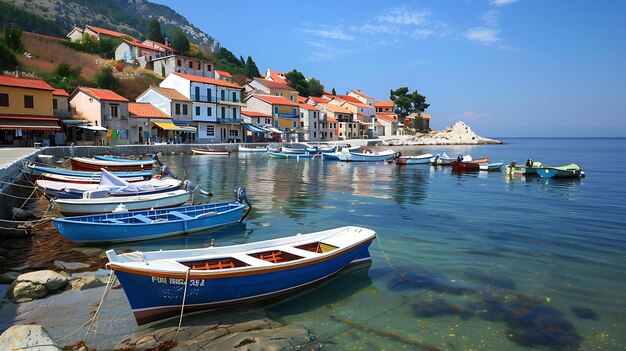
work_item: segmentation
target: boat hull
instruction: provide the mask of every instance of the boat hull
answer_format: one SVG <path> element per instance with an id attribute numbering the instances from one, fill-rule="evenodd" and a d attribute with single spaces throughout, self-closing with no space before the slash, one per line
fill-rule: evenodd
<path id="1" fill-rule="evenodd" d="M 200 274 L 190 274 L 186 292 L 184 312 L 188 312 L 229 306 L 269 298 L 288 293 L 294 290 L 317 283 L 351 265 L 371 261 L 368 249 L 372 239 L 348 250 L 344 250 L 326 259 L 293 266 L 279 270 L 266 269 L 262 272 L 256 272 L 249 274 L 234 274 L 227 276 L 210 276 L 204 277 Z M 140 325 L 180 313 L 185 285 L 185 276 L 174 275 L 163 272 L 147 274 L 117 270 L 113 268 L 127 296 L 138 324 Z"/>
<path id="2" fill-rule="evenodd" d="M 109 242 L 122 242 L 153 239 L 195 232 L 229 224 L 239 222 L 242 217 L 244 206 L 237 202 L 222 203 L 188 206 L 159 210 L 137 211 L 126 213 L 118 213 L 53 219 L 53 223 L 61 235 L 70 240 L 82 243 Z M 189 215 L 189 219 L 180 218 Z"/>
<path id="3" fill-rule="evenodd" d="M 402 156 L 396 159 L 395 162 L 398 165 L 404 165 L 425 164 L 430 164 L 430 159 L 434 156 L 430 154 L 423 154 L 425 155 L 411 156 Z"/>
<path id="4" fill-rule="evenodd" d="M 540 177 L 545 178 L 579 178 L 584 177 L 584 172 L 582 171 L 582 167 L 576 164 L 560 167 L 542 167 L 537 169 L 537 173 Z"/>
<path id="5" fill-rule="evenodd" d="M 301 154 L 285 153 L 269 152 L 268 154 L 270 158 L 279 159 L 289 159 L 298 160 L 302 159 L 304 160 L 309 159 L 314 156 L 311 154 Z"/>
<path id="6" fill-rule="evenodd" d="M 118 205 L 123 204 L 128 211 L 175 207 L 180 206 L 189 200 L 190 194 L 188 191 L 178 190 L 176 191 L 149 195 L 137 196 L 130 196 L 110 197 L 98 199 L 58 199 L 54 200 L 54 205 L 55 209 L 65 216 L 77 216 L 90 214 L 107 213 L 112 212 L 116 209 Z"/>
<path id="7" fill-rule="evenodd" d="M 128 172 L 139 171 L 152 170 L 153 166 L 153 161 L 137 161 L 133 162 L 123 161 L 117 161 L 81 158 L 71 158 L 70 160 L 72 169 L 76 171 L 98 172 L 103 168 L 112 172 Z"/>
<path id="8" fill-rule="evenodd" d="M 65 169 L 46 167 L 38 166 L 34 165 L 30 165 L 27 169 L 28 173 L 33 180 L 38 179 L 42 174 L 47 173 L 58 175 L 76 177 L 80 177 L 90 179 L 99 179 L 101 175 L 101 172 L 92 172 L 76 171 Z M 145 170 L 143 171 L 117 172 L 113 172 L 115 176 L 122 178 L 132 178 L 141 177 L 147 180 L 152 177 L 152 171 Z"/>
<path id="9" fill-rule="evenodd" d="M 454 172 L 459 172 L 457 173 L 468 172 L 478 172 L 480 169 L 480 165 L 479 163 L 471 162 L 464 162 L 452 161 L 451 164 L 453 173 Z"/>
<path id="10" fill-rule="evenodd" d="M 230 155 L 231 151 L 229 150 L 215 150 L 196 148 L 192 148 L 193 155 L 194 154 L 204 155 L 217 156 L 226 156 Z"/>
<path id="11" fill-rule="evenodd" d="M 239 146 L 238 149 L 239 152 L 244 153 L 263 153 L 268 151 L 268 148 L 266 147 L 250 148 Z"/>
<path id="12" fill-rule="evenodd" d="M 349 162 L 383 162 L 394 158 L 395 154 L 392 150 L 387 150 L 389 151 L 378 153 L 356 153 L 352 152 L 339 154 L 338 157 L 340 161 Z"/>

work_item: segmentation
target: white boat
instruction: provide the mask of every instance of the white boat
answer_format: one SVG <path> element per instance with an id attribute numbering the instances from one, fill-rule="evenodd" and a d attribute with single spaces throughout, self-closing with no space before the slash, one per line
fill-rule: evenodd
<path id="1" fill-rule="evenodd" d="M 53 200 L 53 207 L 65 216 L 72 215 L 83 215 L 101 213 L 113 212 L 117 209 L 128 210 L 143 210 L 181 206 L 190 199 L 190 192 L 186 190 L 175 190 L 175 191 L 145 195 L 111 197 L 107 196 L 99 198 L 61 199 L 57 199 Z"/>
<path id="2" fill-rule="evenodd" d="M 281 153 L 288 154 L 304 154 L 308 152 L 306 150 L 303 146 L 302 148 L 292 147 L 283 146 L 281 149 Z"/>
<path id="3" fill-rule="evenodd" d="M 39 177 L 39 179 L 52 181 L 56 181 L 66 183 L 94 184 L 98 184 L 100 181 L 100 177 L 91 177 L 93 178 L 65 175 L 50 173 L 42 173 Z M 146 180 L 141 176 L 135 177 L 124 178 L 125 181 L 130 182 L 137 182 Z"/>
<path id="4" fill-rule="evenodd" d="M 267 152 L 268 150 L 268 148 L 259 146 L 259 147 L 250 148 L 239 145 L 238 147 L 238 151 L 241 153 L 245 153 L 262 152 Z"/>
<path id="5" fill-rule="evenodd" d="M 423 164 L 430 164 L 430 159 L 434 156 L 431 154 L 421 154 L 423 155 L 409 156 L 401 156 L 398 158 L 396 158 L 395 163 L 398 165 L 402 165 Z"/>
<path id="6" fill-rule="evenodd" d="M 452 161 L 456 161 L 458 157 L 452 157 L 448 156 L 445 152 L 442 155 L 438 154 L 433 157 L 430 160 L 431 165 L 444 166 L 451 165 Z M 464 162 L 469 162 L 473 161 L 471 155 L 466 155 L 461 157 Z"/>
<path id="7" fill-rule="evenodd" d="M 350 162 L 379 162 L 393 159 L 398 157 L 401 155 L 393 150 L 389 149 L 384 151 L 378 152 L 374 152 L 370 150 L 366 150 L 363 152 L 356 152 L 342 153 L 338 155 L 339 161 Z"/>
<path id="8" fill-rule="evenodd" d="M 73 170 L 80 171 L 90 171 L 94 172 L 99 171 L 102 169 L 106 169 L 110 171 L 124 172 L 133 171 L 151 170 L 155 162 L 154 160 L 133 160 L 117 161 L 109 159 L 105 160 L 93 158 L 72 157 L 70 160 Z"/>
<path id="9" fill-rule="evenodd" d="M 231 152 L 230 150 L 224 149 L 216 150 L 212 149 L 196 148 L 191 148 L 193 154 L 205 155 L 216 156 L 229 156 Z"/>

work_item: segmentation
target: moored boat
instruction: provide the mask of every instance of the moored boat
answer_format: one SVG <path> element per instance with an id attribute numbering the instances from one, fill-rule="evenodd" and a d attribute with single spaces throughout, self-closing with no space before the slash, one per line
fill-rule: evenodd
<path id="1" fill-rule="evenodd" d="M 145 240 L 196 232 L 241 221 L 244 217 L 243 212 L 244 206 L 243 199 L 237 199 L 236 201 L 178 207 L 166 209 L 103 214 L 61 218 L 53 219 L 53 223 L 62 236 L 70 240 L 83 243 L 106 242 L 120 242 Z"/>
<path id="2" fill-rule="evenodd" d="M 401 157 L 395 159 L 395 163 L 398 165 L 403 165 L 424 164 L 430 164 L 430 159 L 434 156 L 431 154 L 420 154 L 422 155 L 410 156 L 399 156 Z"/>
<path id="3" fill-rule="evenodd" d="M 75 171 L 66 169 L 47 167 L 30 164 L 24 167 L 24 171 L 34 180 L 38 179 L 42 174 L 47 173 L 58 175 L 95 179 L 99 179 L 101 176 L 101 172 L 97 172 Z M 152 176 L 152 170 L 145 170 L 143 171 L 112 172 L 118 177 L 123 178 L 129 178 L 141 177 L 145 179 L 150 179 Z"/>
<path id="4" fill-rule="evenodd" d="M 93 158 L 100 160 L 108 161 L 121 162 L 126 162 L 124 163 L 130 162 L 130 163 L 139 161 L 148 162 L 155 161 L 155 159 L 142 159 L 138 160 L 134 159 L 129 159 L 118 157 L 102 155 L 97 155 Z"/>
<path id="5" fill-rule="evenodd" d="M 537 176 L 537 169 L 541 168 L 543 163 L 536 161 L 531 160 L 533 159 L 528 159 L 524 165 L 517 165 L 515 161 L 510 162 L 510 164 L 505 167 L 505 173 L 508 175 L 516 175 L 533 176 Z"/>
<path id="6" fill-rule="evenodd" d="M 72 157 L 70 160 L 72 169 L 78 171 L 99 171 L 103 169 L 114 172 L 124 172 L 135 171 L 152 170 L 155 160 L 149 160 L 126 161 L 112 160 L 104 160 L 92 158 Z"/>
<path id="7" fill-rule="evenodd" d="M 220 156 L 226 156 L 231 155 L 232 151 L 224 149 L 217 150 L 200 148 L 191 148 L 193 154 L 205 155 Z"/>
<path id="8" fill-rule="evenodd" d="M 503 167 L 503 162 L 495 162 L 491 163 L 480 163 L 480 170 L 483 171 L 487 171 L 492 172 L 501 171 L 502 165 Z"/>
<path id="9" fill-rule="evenodd" d="M 269 148 L 265 147 L 254 147 L 252 148 L 246 147 L 239 145 L 238 147 L 238 151 L 242 153 L 248 153 L 263 152 L 267 152 Z"/>
<path id="10" fill-rule="evenodd" d="M 582 167 L 577 164 L 568 164 L 570 165 L 552 167 L 552 166 L 541 167 L 537 168 L 537 174 L 543 178 L 577 178 L 584 177 L 585 173 L 583 172 Z"/>
<path id="11" fill-rule="evenodd" d="M 113 212 L 117 209 L 119 205 L 123 205 L 124 210 L 141 210 L 174 207 L 181 206 L 190 199 L 190 192 L 186 190 L 175 190 L 166 192 L 146 195 L 132 196 L 123 196 L 113 197 L 106 194 L 101 194 L 105 197 L 84 198 L 74 199 L 54 199 L 52 207 L 65 216 L 93 214 Z"/>
<path id="12" fill-rule="evenodd" d="M 127 297 L 139 325 L 181 313 L 227 306 L 274 297 L 321 281 L 352 265 L 372 261 L 368 249 L 376 234 L 373 230 L 352 226 L 258 242 L 230 246 L 168 251 L 134 252 L 117 255 L 114 250 L 107 251 L 108 267 L 114 271 Z"/>
<path id="13" fill-rule="evenodd" d="M 89 184 L 96 184 L 100 182 L 100 177 L 94 178 L 81 177 L 48 173 L 42 173 L 37 179 L 42 180 L 56 181 L 66 183 Z M 142 176 L 140 177 L 127 177 L 122 179 L 128 182 L 137 182 L 147 180 Z"/>
<path id="14" fill-rule="evenodd" d="M 447 166 L 451 165 L 452 161 L 458 160 L 455 158 L 449 156 L 444 152 L 442 155 L 438 154 L 433 157 L 432 157 L 430 161 L 432 165 L 439 166 Z M 462 156 L 463 161 L 468 161 L 466 162 L 472 161 L 472 157 L 469 155 L 466 155 Z"/>
<path id="15" fill-rule="evenodd" d="M 281 153 L 288 154 L 303 154 L 307 153 L 307 151 L 305 147 L 293 147 L 283 146 L 281 149 Z"/>
<path id="16" fill-rule="evenodd" d="M 378 152 L 374 152 L 370 150 L 366 150 L 362 152 L 356 152 L 342 153 L 338 154 L 339 161 L 350 162 L 380 162 L 389 160 L 400 157 L 400 153 L 390 149 L 384 151 Z"/>
<path id="17" fill-rule="evenodd" d="M 268 152 L 269 158 L 278 159 L 292 159 L 296 160 L 305 159 L 309 159 L 315 155 L 313 154 L 300 154 L 292 153 L 272 152 Z"/>
<path id="18" fill-rule="evenodd" d="M 470 172 L 478 172 L 480 169 L 480 164 L 475 162 L 468 162 L 456 160 L 452 161 L 450 165 L 452 166 L 452 171 L 457 173 Z"/>

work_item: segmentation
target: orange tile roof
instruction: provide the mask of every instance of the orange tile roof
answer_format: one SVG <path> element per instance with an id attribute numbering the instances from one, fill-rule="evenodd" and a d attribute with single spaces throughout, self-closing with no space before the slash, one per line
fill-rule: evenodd
<path id="1" fill-rule="evenodd" d="M 55 89 L 43 80 L 26 78 L 0 75 L 0 86 L 9 86 L 23 88 L 27 88 L 41 90 L 45 90 L 54 91 Z"/>
<path id="2" fill-rule="evenodd" d="M 390 122 L 397 122 L 397 120 L 390 116 L 385 114 L 376 114 L 377 118 Z"/>
<path id="3" fill-rule="evenodd" d="M 327 103 L 325 104 L 321 104 L 323 107 L 335 113 L 340 113 L 351 114 L 354 113 L 346 109 L 339 105 L 331 104 Z"/>
<path id="4" fill-rule="evenodd" d="M 307 97 L 302 96 L 298 95 L 297 98 L 298 103 L 306 103 Z"/>
<path id="5" fill-rule="evenodd" d="M 163 52 L 166 51 L 160 48 L 157 48 L 144 44 L 140 42 L 133 42 L 126 40 L 123 41 L 129 44 L 129 45 L 152 51 L 157 52 Z"/>
<path id="6" fill-rule="evenodd" d="M 369 108 L 373 109 L 374 107 L 367 104 L 363 103 L 359 100 L 351 96 L 342 96 L 342 99 L 346 101 L 344 102 L 351 104 L 351 105 L 363 108 Z"/>
<path id="7" fill-rule="evenodd" d="M 232 79 L 232 75 L 228 72 L 220 70 L 215 70 L 215 73 L 217 73 L 221 76 L 227 77 L 231 77 Z"/>
<path id="8" fill-rule="evenodd" d="M 274 89 L 280 89 L 285 90 L 296 91 L 296 90 L 285 83 L 278 82 L 260 78 L 254 78 L 262 84 L 269 88 Z"/>
<path id="9" fill-rule="evenodd" d="M 136 40 L 136 39 L 129 35 L 111 30 L 106 29 L 90 25 L 86 25 L 86 27 L 100 34 L 102 34 L 115 37 L 120 37 L 127 36 L 132 38 Z"/>
<path id="10" fill-rule="evenodd" d="M 292 106 L 299 107 L 298 103 L 292 101 L 281 96 L 255 94 L 254 94 L 252 96 L 264 101 L 273 105 L 281 105 Z"/>
<path id="11" fill-rule="evenodd" d="M 311 96 L 308 98 L 311 98 L 314 102 L 319 103 L 328 103 L 329 100 L 327 100 L 322 97 L 319 97 Z"/>
<path id="12" fill-rule="evenodd" d="M 110 90 L 106 89 L 102 89 L 86 87 L 78 87 L 72 95 L 74 95 L 77 91 L 81 90 L 86 93 L 100 100 L 101 100 L 127 102 L 130 101 Z"/>
<path id="13" fill-rule="evenodd" d="M 418 113 L 411 113 L 410 115 L 405 118 L 410 119 L 418 117 Z M 423 113 L 421 114 L 422 118 L 426 119 L 430 119 L 432 115 Z"/>
<path id="14" fill-rule="evenodd" d="M 129 102 L 128 106 L 128 110 L 131 117 L 142 118 L 155 118 L 170 119 L 173 118 L 157 108 L 153 105 L 149 103 L 145 103 Z"/>
<path id="15" fill-rule="evenodd" d="M 62 96 L 69 97 L 69 93 L 63 89 L 56 89 L 53 91 L 53 95 L 56 96 Z"/>
<path id="16" fill-rule="evenodd" d="M 319 111 L 319 108 L 316 107 L 310 104 L 306 103 L 299 103 L 299 106 L 302 108 L 309 110 Z"/>
<path id="17" fill-rule="evenodd" d="M 176 90 L 174 89 L 166 88 L 155 86 L 151 86 L 150 89 L 151 89 L 163 96 L 171 100 L 183 101 L 187 102 L 191 102 L 192 100 L 186 97 Z"/>
<path id="18" fill-rule="evenodd" d="M 338 120 L 332 117 L 328 116 L 327 117 L 327 122 L 333 123 L 337 123 L 338 121 Z"/>
<path id="19" fill-rule="evenodd" d="M 352 93 L 354 93 L 362 97 L 367 99 L 372 98 L 372 97 L 363 93 L 359 90 L 355 91 L 353 89 Z"/>
<path id="20" fill-rule="evenodd" d="M 283 75 L 284 77 L 285 73 L 283 72 L 278 72 L 270 71 L 270 77 L 275 81 L 277 82 L 286 84 L 287 82 L 288 81 L 280 76 Z"/>
<path id="21" fill-rule="evenodd" d="M 392 101 L 375 101 L 374 104 L 375 107 L 389 107 L 393 108 L 394 104 L 394 102 Z"/>
<path id="22" fill-rule="evenodd" d="M 241 114 L 244 115 L 251 117 L 272 117 L 272 115 L 267 114 L 255 111 L 251 111 L 243 110 L 242 109 Z"/>
<path id="23" fill-rule="evenodd" d="M 149 42 L 154 44 L 155 45 L 160 47 L 174 52 L 178 52 L 179 51 L 171 47 L 164 44 L 160 43 L 147 39 L 143 42 Z"/>
<path id="24" fill-rule="evenodd" d="M 213 84 L 219 86 L 227 87 L 235 89 L 242 89 L 238 84 L 232 83 L 226 81 L 213 78 L 202 77 L 180 73 L 173 73 L 171 74 L 176 75 L 191 81 L 200 83 Z"/>

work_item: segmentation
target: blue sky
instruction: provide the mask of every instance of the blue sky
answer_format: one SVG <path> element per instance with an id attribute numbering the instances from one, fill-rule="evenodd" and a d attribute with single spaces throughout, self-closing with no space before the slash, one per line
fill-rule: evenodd
<path id="1" fill-rule="evenodd" d="M 335 88 L 339 95 L 356 88 L 381 100 L 389 100 L 389 89 L 405 86 L 424 94 L 431 106 L 426 112 L 432 114 L 431 127 L 441 129 L 459 120 L 466 121 L 479 135 L 495 137 L 524 136 L 626 136 L 626 1 L 614 0 L 585 1 L 577 0 L 532 0 L 325 1 L 309 2 L 290 1 L 236 2 L 154 0 L 171 7 L 208 34 L 213 36 L 236 55 L 252 56 L 260 70 L 288 71 L 294 68 L 321 81 L 328 90 Z"/>

